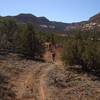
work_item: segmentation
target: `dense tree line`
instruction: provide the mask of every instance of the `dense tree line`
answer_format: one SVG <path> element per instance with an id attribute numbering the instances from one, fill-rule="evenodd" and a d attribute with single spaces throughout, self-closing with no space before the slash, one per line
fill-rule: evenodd
<path id="1" fill-rule="evenodd" d="M 30 23 L 24 24 L 26 23 L 20 24 L 15 21 L 16 20 L 8 19 L 1 19 L 0 22 L 0 49 L 6 50 L 10 52 L 15 52 L 20 53 L 26 56 L 34 58 L 35 57 L 39 57 L 43 55 L 41 54 L 43 54 L 45 50 L 44 48 L 43 41 L 39 38 L 37 36 L 34 30 L 34 28 L 32 24 Z"/>

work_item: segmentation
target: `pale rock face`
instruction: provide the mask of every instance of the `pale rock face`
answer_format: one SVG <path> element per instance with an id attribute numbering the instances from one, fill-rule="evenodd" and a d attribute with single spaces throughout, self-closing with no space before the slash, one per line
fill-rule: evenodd
<path id="1" fill-rule="evenodd" d="M 65 31 L 72 29 L 77 29 L 81 26 L 78 24 L 70 24 L 70 25 L 65 27 Z"/>
<path id="2" fill-rule="evenodd" d="M 40 25 L 41 28 L 48 28 L 48 26 L 46 25 Z"/>
<path id="3" fill-rule="evenodd" d="M 100 27 L 100 24 L 97 26 Z"/>
<path id="4" fill-rule="evenodd" d="M 55 26 L 51 25 L 50 24 L 49 28 L 53 29 L 57 28 Z"/>
<path id="5" fill-rule="evenodd" d="M 49 25 L 40 25 L 41 28 L 46 28 L 55 29 L 56 27 L 52 25 L 47 26 Z"/>
<path id="6" fill-rule="evenodd" d="M 83 29 L 91 29 L 96 26 L 96 27 L 100 27 L 100 24 L 95 23 L 91 22 L 92 23 L 85 24 L 83 27 Z"/>

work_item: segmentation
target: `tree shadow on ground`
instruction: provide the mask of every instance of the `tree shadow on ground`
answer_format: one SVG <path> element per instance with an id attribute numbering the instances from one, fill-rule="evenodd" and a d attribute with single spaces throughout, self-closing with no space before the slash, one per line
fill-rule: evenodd
<path id="1" fill-rule="evenodd" d="M 80 66 L 74 66 L 76 67 L 72 66 L 67 69 L 68 70 L 78 74 L 87 74 L 90 78 L 91 76 L 91 79 L 95 81 L 96 80 L 100 81 L 100 70 L 94 70 L 90 71 L 86 70 L 88 71 L 82 69 L 82 67 Z"/>
<path id="2" fill-rule="evenodd" d="M 9 83 L 9 81 L 8 83 L 9 77 L 5 75 L 3 74 L 5 73 L 0 72 L 0 100 L 15 100 L 16 95 L 15 94 L 13 90 L 12 91 L 12 87 Z"/>

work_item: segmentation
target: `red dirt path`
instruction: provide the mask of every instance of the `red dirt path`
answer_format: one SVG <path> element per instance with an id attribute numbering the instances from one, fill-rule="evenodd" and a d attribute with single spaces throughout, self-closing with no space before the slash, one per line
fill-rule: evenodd
<path id="1" fill-rule="evenodd" d="M 56 51 L 56 57 L 55 61 L 56 59 L 55 64 L 60 65 L 62 65 L 61 56 L 62 48 L 57 48 Z M 52 63 L 52 61 L 51 52 L 47 50 L 45 54 L 44 55 L 44 60 L 47 62 Z"/>

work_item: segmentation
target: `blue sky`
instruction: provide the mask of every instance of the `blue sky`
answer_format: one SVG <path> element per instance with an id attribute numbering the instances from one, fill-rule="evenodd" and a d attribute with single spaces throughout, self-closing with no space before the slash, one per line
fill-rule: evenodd
<path id="1" fill-rule="evenodd" d="M 89 18 L 90 17 L 100 12 L 100 0 L 0 0 L 0 15 L 4 16 L 7 15 L 16 15 L 20 13 L 31 13 L 37 16 L 44 16 L 48 18 L 50 20 L 57 21 L 61 21 L 69 23 L 74 22 L 82 21 L 84 20 L 88 20 Z"/>

